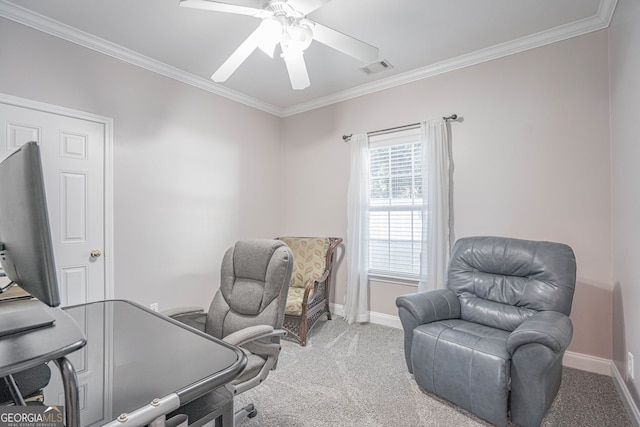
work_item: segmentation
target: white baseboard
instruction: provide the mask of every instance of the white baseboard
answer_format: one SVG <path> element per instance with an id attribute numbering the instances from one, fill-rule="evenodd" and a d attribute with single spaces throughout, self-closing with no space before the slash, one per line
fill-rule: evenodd
<path id="1" fill-rule="evenodd" d="M 631 395 L 623 376 L 619 372 L 615 364 L 612 360 L 602 358 L 573 352 L 566 351 L 563 360 L 563 366 L 565 366 L 612 377 L 613 382 L 620 397 L 634 426 L 640 426 L 640 412 Z"/>
<path id="2" fill-rule="evenodd" d="M 640 411 L 638 407 L 635 403 L 630 393 L 623 376 L 622 376 L 614 362 L 611 362 L 611 369 L 610 374 L 613 380 L 619 395 L 629 415 L 634 426 L 640 426 Z"/>
<path id="3" fill-rule="evenodd" d="M 567 351 L 566 350 L 563 360 L 563 366 L 600 374 L 610 376 L 611 372 L 612 361 L 611 360 L 589 355 Z"/>
<path id="4" fill-rule="evenodd" d="M 402 329 L 402 326 L 399 317 L 383 313 L 373 312 L 369 312 L 370 323 L 382 325 L 398 329 Z M 331 308 L 331 312 L 339 316 L 344 317 L 344 306 L 340 304 L 330 304 Z"/>
<path id="5" fill-rule="evenodd" d="M 574 368 L 598 374 L 611 376 L 613 380 L 619 395 L 631 419 L 634 426 L 640 426 L 640 412 L 632 397 L 622 376 L 612 360 L 584 354 L 566 351 L 563 360 L 563 366 Z M 398 329 L 402 329 L 401 323 L 399 317 L 383 313 L 373 312 L 369 312 L 370 323 L 392 327 Z M 344 316 L 344 306 L 340 304 L 331 304 L 331 312 L 339 316 Z"/>

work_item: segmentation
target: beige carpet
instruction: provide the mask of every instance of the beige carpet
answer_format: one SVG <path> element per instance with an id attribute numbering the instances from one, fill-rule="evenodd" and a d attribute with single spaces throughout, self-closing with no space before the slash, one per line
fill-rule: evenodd
<path id="1" fill-rule="evenodd" d="M 291 427 L 358 426 L 484 426 L 488 424 L 469 413 L 419 389 L 404 365 L 402 330 L 371 324 L 350 326 L 339 317 L 331 321 L 320 321 L 312 331 L 306 348 L 289 341 L 284 341 L 278 369 L 272 372 L 263 384 L 236 397 L 236 408 L 253 402 L 258 409 L 258 416 L 244 422 L 242 427 L 265 426 Z M 565 368 L 560 392 L 543 422 L 543 426 L 619 427 L 632 425 L 617 394 L 611 377 Z"/>

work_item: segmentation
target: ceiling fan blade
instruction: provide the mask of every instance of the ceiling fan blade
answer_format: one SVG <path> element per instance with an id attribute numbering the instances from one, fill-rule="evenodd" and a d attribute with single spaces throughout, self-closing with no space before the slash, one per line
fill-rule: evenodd
<path id="1" fill-rule="evenodd" d="M 211 77 L 214 82 L 223 82 L 227 80 L 248 57 L 258 46 L 264 27 L 260 26 L 250 34 L 247 38 L 215 72 Z"/>
<path id="2" fill-rule="evenodd" d="M 288 52 L 283 55 L 286 65 L 292 87 L 295 90 L 301 90 L 310 86 L 310 82 L 306 66 L 302 52 Z"/>
<path id="3" fill-rule="evenodd" d="M 345 34 L 318 23 L 314 23 L 313 32 L 313 38 L 319 42 L 350 56 L 354 57 L 363 63 L 370 63 L 378 59 L 379 49 L 373 46 Z"/>
<path id="4" fill-rule="evenodd" d="M 301 12 L 304 15 L 306 15 L 326 4 L 332 0 L 289 0 L 287 3 L 297 11 Z"/>
<path id="5" fill-rule="evenodd" d="M 230 13 L 236 14 L 253 16 L 258 17 L 262 17 L 269 14 L 268 12 L 260 9 L 243 6 L 208 0 L 180 0 L 179 5 L 184 7 Z"/>

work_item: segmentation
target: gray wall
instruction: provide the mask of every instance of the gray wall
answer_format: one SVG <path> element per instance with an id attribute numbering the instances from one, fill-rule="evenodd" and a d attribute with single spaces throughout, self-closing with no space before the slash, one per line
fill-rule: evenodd
<path id="1" fill-rule="evenodd" d="M 346 235 L 346 202 L 349 162 L 349 146 L 341 140 L 341 135 L 394 127 L 455 113 L 465 118 L 463 122 L 451 124 L 454 169 L 453 184 L 454 233 L 457 238 L 472 235 L 502 235 L 528 239 L 558 241 L 570 244 L 576 253 L 578 265 L 578 280 L 572 315 L 576 328 L 570 351 L 611 359 L 611 225 L 607 31 L 601 31 L 383 91 L 286 118 L 283 129 L 285 178 L 284 183 L 284 231 L 288 234 Z M 374 312 L 396 316 L 395 297 L 417 288 L 393 283 L 371 281 L 370 306 Z M 338 269 L 334 302 L 342 305 L 346 286 L 346 261 Z"/>
<path id="2" fill-rule="evenodd" d="M 145 305 L 157 301 L 161 309 L 183 305 L 208 305 L 218 285 L 220 262 L 225 249 L 241 237 L 269 237 L 279 233 L 281 218 L 281 151 L 279 118 L 20 25 L 0 18 L 0 92 L 114 118 L 114 207 L 115 297 L 134 300 Z"/>
<path id="3" fill-rule="evenodd" d="M 622 377 L 626 379 L 626 384 L 637 407 L 640 407 L 640 335 L 637 330 L 640 323 L 640 248 L 638 244 L 640 240 L 640 169 L 638 165 L 640 154 L 640 2 L 633 0 L 619 0 L 610 29 L 610 42 L 609 46 L 610 60 L 611 131 L 613 196 L 613 239 L 613 360 Z M 632 352 L 635 360 L 635 381 L 626 377 L 626 352 Z"/>

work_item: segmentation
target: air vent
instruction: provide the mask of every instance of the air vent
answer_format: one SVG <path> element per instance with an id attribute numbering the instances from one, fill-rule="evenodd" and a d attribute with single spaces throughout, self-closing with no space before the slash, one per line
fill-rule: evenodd
<path id="1" fill-rule="evenodd" d="M 368 75 L 370 75 L 378 73 L 385 70 L 393 68 L 393 64 L 392 66 L 387 60 L 383 60 L 376 62 L 360 68 L 361 71 Z"/>

